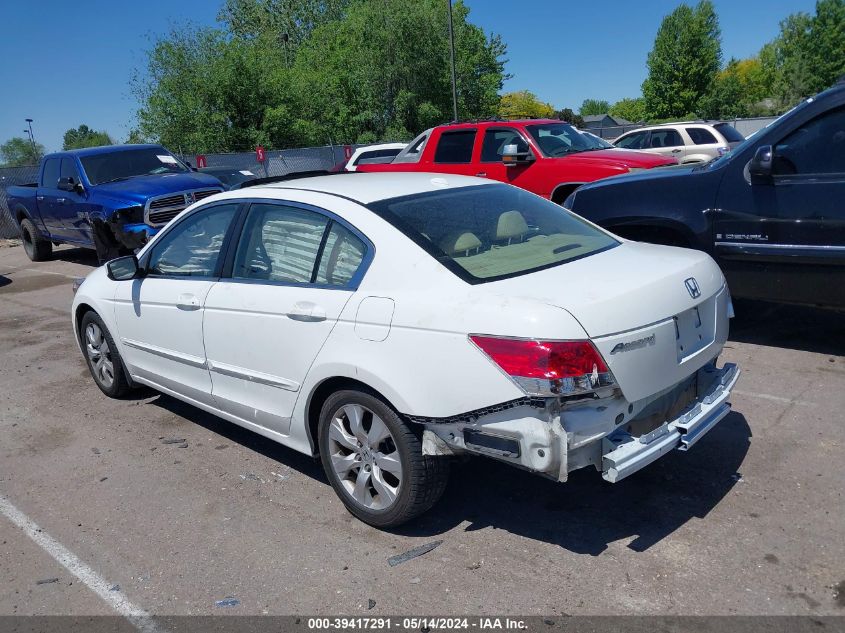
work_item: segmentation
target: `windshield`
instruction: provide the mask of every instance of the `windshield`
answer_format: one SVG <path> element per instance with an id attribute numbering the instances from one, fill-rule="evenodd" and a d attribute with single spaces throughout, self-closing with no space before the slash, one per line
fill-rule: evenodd
<path id="1" fill-rule="evenodd" d="M 591 140 L 571 125 L 564 123 L 539 124 L 527 125 L 526 128 L 542 151 L 548 157 L 558 157 L 573 153 L 601 149 L 597 147 L 596 142 Z"/>
<path id="2" fill-rule="evenodd" d="M 118 180 L 122 180 L 136 176 L 170 173 L 181 173 L 189 171 L 186 167 L 172 155 L 162 148 L 141 148 L 130 150 L 123 150 L 107 153 L 81 156 L 80 160 L 91 185 L 97 185 Z"/>
<path id="3" fill-rule="evenodd" d="M 496 184 L 429 192 L 384 200 L 368 205 L 371 209 L 417 243 L 451 271 L 470 284 L 507 278 L 558 265 L 594 254 L 618 245 L 616 240 L 560 206 L 516 187 Z"/>

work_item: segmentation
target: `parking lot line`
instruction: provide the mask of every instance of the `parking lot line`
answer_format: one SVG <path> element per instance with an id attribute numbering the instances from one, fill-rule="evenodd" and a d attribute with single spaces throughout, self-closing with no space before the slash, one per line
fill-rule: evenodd
<path id="1" fill-rule="evenodd" d="M 131 624 L 144 633 L 165 633 L 155 623 L 149 613 L 131 602 L 119 591 L 109 590 L 113 585 L 109 583 L 83 561 L 48 534 L 4 496 L 0 494 L 0 512 L 54 559 L 76 577 L 120 615 L 126 618 Z"/>

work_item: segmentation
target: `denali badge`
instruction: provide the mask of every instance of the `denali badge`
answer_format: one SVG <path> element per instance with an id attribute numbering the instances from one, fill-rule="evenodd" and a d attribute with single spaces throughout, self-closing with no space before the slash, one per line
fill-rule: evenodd
<path id="1" fill-rule="evenodd" d="M 691 277 L 686 279 L 684 283 L 690 295 L 693 299 L 698 298 L 701 294 L 699 286 L 695 278 Z"/>
<path id="2" fill-rule="evenodd" d="M 610 354 L 612 355 L 618 352 L 625 352 L 655 344 L 656 338 L 655 334 L 650 335 L 650 336 L 625 343 L 619 343 L 611 350 Z"/>

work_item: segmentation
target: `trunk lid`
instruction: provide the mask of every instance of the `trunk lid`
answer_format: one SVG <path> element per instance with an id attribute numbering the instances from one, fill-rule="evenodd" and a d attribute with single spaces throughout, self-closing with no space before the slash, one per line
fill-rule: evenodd
<path id="1" fill-rule="evenodd" d="M 702 367 L 719 353 L 727 337 L 728 323 L 728 295 L 721 272 L 710 256 L 698 251 L 626 241 L 619 246 L 598 254 L 542 271 L 489 284 L 489 290 L 506 295 L 535 300 L 564 309 L 577 319 L 604 358 L 627 399 L 632 402 L 655 394 L 676 384 Z"/>

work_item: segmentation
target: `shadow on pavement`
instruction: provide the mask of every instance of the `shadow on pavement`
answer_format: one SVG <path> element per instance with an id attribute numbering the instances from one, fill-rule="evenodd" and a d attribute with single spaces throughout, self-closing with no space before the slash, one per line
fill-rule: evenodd
<path id="1" fill-rule="evenodd" d="M 845 313 L 809 307 L 785 305 L 756 301 L 736 299 L 735 304 L 736 317 L 732 321 L 730 327 L 730 340 L 751 344 L 778 347 L 839 356 L 845 355 Z"/>
<path id="2" fill-rule="evenodd" d="M 636 551 L 645 551 L 692 519 L 704 517 L 725 497 L 741 478 L 739 470 L 748 450 L 751 431 L 743 416 L 733 411 L 688 453 L 675 451 L 618 484 L 610 484 L 601 479 L 600 473 L 590 468 L 574 472 L 567 483 L 560 483 L 481 457 L 454 463 L 449 484 L 442 500 L 425 515 L 395 530 L 396 534 L 421 537 L 441 535 L 469 520 L 465 530 L 498 529 L 559 546 L 576 553 L 598 555 L 611 543 L 623 539 L 633 539 L 627 546 Z M 328 485 L 319 461 L 162 394 L 152 403 L 243 446 Z"/>
<path id="3" fill-rule="evenodd" d="M 95 269 L 99 265 L 95 250 L 81 248 L 61 248 L 53 250 L 52 259 L 59 261 L 88 265 Z"/>

